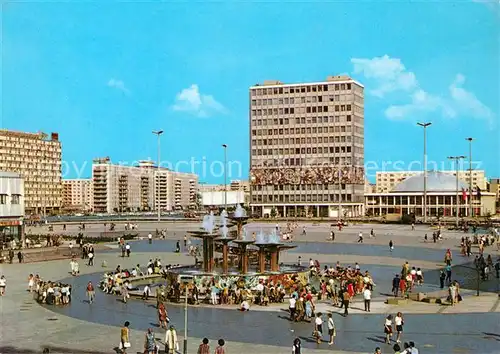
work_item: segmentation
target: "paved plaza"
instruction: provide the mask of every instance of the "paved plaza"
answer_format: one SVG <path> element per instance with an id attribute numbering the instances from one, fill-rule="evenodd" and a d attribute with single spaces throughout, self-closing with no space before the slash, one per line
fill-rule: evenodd
<path id="1" fill-rule="evenodd" d="M 322 265 L 339 262 L 345 265 L 358 262 L 363 270 L 370 270 L 376 284 L 372 304 L 372 312 L 368 314 L 363 311 L 362 300 L 358 295 L 347 318 L 340 316 L 341 310 L 326 302 L 320 302 L 316 308 L 323 313 L 333 312 L 337 331 L 336 345 L 330 347 L 326 344 L 316 345 L 311 339 L 312 324 L 289 322 L 285 304 L 266 307 L 254 306 L 246 313 L 237 312 L 236 306 L 189 306 L 189 328 L 188 353 L 195 353 L 201 338 L 208 337 L 214 349 L 217 338 L 226 339 L 228 353 L 290 353 L 294 337 L 301 337 L 305 353 L 372 353 L 375 347 L 380 346 L 383 353 L 392 353 L 392 349 L 383 343 L 383 321 L 385 316 L 400 311 L 405 314 L 405 330 L 402 341 L 414 341 L 421 353 L 500 353 L 500 299 L 497 295 L 499 283 L 496 278 L 480 284 L 481 296 L 475 297 L 475 272 L 469 269 L 470 260 L 459 255 L 458 245 L 463 233 L 444 232 L 445 239 L 440 243 L 424 242 L 423 237 L 427 232 L 430 240 L 433 230 L 425 226 L 418 226 L 412 231 L 410 226 L 390 225 L 353 225 L 336 234 L 336 242 L 327 241 L 330 229 L 328 224 L 307 224 L 305 236 L 301 235 L 302 225 L 296 232 L 296 248 L 284 253 L 280 260 L 286 263 L 295 263 L 300 255 L 305 265 L 309 258 L 317 259 Z M 9 347 L 20 353 L 39 353 L 43 347 L 51 347 L 51 353 L 114 353 L 119 341 L 119 327 L 127 320 L 131 322 L 132 353 L 142 353 L 144 333 L 148 327 L 154 327 L 157 335 L 163 341 L 164 333 L 156 327 L 156 310 L 153 302 L 132 300 L 125 304 L 115 297 L 98 292 L 96 300 L 91 306 L 85 302 L 85 284 L 90 280 L 97 284 L 104 271 L 115 268 L 119 263 L 124 269 L 138 264 L 145 265 L 149 259 L 159 257 L 163 264 L 192 264 L 193 259 L 185 254 L 174 254 L 175 241 L 182 238 L 187 230 L 196 230 L 200 224 L 179 222 L 174 224 L 141 223 L 138 228 L 142 236 L 158 228 L 168 230 L 167 240 L 155 240 L 151 246 L 145 241 L 131 242 L 132 254 L 131 258 L 120 258 L 112 245 L 108 250 L 98 251 L 95 266 L 90 268 L 81 263 L 81 276 L 70 277 L 68 260 L 0 266 L 0 273 L 7 277 L 7 294 L 0 298 L 1 312 L 0 353 L 7 353 Z M 447 247 L 453 250 L 454 277 L 462 284 L 464 301 L 456 306 L 412 302 L 398 306 L 385 304 L 393 275 L 399 272 L 404 261 L 424 270 L 425 283 L 421 290 L 426 293 L 439 290 L 438 271 L 443 265 L 443 256 Z M 72 303 L 67 307 L 40 306 L 27 291 L 27 278 L 30 273 L 37 273 L 46 280 L 62 280 L 73 285 Z M 184 310 L 182 306 L 168 303 L 169 316 L 182 339 L 184 331 Z M 250 232 L 274 227 L 275 223 L 254 223 L 247 226 Z M 89 235 L 102 233 L 103 225 L 88 225 L 86 231 Z M 485 252 L 497 259 L 500 254 L 490 246 Z M 356 243 L 359 231 L 364 233 L 365 243 Z M 67 232 L 78 232 L 76 225 L 67 225 Z M 395 247 L 394 252 L 389 252 L 388 241 L 393 240 Z M 369 231 L 374 228 L 376 238 L 369 238 Z M 108 268 L 100 267 L 104 260 Z M 32 234 L 40 231 L 32 228 Z"/>

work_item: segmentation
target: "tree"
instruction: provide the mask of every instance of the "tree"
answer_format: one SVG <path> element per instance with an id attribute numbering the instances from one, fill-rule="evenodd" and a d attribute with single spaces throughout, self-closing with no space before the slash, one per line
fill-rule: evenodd
<path id="1" fill-rule="evenodd" d="M 196 196 L 195 204 L 197 209 L 200 210 L 201 210 L 203 205 L 201 204 L 203 204 L 202 199 L 202 195 L 201 193 L 197 193 Z"/>
<path id="2" fill-rule="evenodd" d="M 275 207 L 273 207 L 270 212 L 270 216 L 271 218 L 275 218 L 277 215 L 277 211 Z"/>

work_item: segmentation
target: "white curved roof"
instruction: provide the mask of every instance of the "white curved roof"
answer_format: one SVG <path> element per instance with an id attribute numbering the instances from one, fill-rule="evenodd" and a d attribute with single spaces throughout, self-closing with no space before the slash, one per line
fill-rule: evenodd
<path id="1" fill-rule="evenodd" d="M 427 173 L 427 192 L 456 192 L 456 176 L 436 171 L 431 171 Z M 424 192 L 424 176 L 422 172 L 421 174 L 409 177 L 394 187 L 393 192 Z M 460 180 L 458 182 L 458 190 L 468 189 L 468 185 Z"/>

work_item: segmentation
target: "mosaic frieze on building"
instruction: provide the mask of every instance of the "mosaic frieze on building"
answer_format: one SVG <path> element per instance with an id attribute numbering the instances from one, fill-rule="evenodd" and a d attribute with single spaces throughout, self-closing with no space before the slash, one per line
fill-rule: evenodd
<path id="1" fill-rule="evenodd" d="M 332 166 L 309 166 L 295 168 L 287 167 L 275 168 L 269 167 L 253 168 L 250 172 L 250 181 L 252 185 L 269 185 L 292 184 L 336 184 L 340 183 L 345 184 L 364 184 L 364 168 L 351 166 L 342 167 Z"/>

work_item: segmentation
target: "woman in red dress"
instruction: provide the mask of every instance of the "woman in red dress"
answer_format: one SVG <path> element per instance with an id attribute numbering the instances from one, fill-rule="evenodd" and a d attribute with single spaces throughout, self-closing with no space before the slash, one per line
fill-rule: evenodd
<path id="1" fill-rule="evenodd" d="M 353 284 L 354 283 L 350 282 L 349 283 L 347 286 L 347 290 L 349 294 L 350 297 L 352 298 L 355 294 Z"/>
<path id="2" fill-rule="evenodd" d="M 162 329 L 163 328 L 167 329 L 168 322 L 167 321 L 167 311 L 163 303 L 160 303 L 158 309 L 158 317 L 159 325 Z"/>

